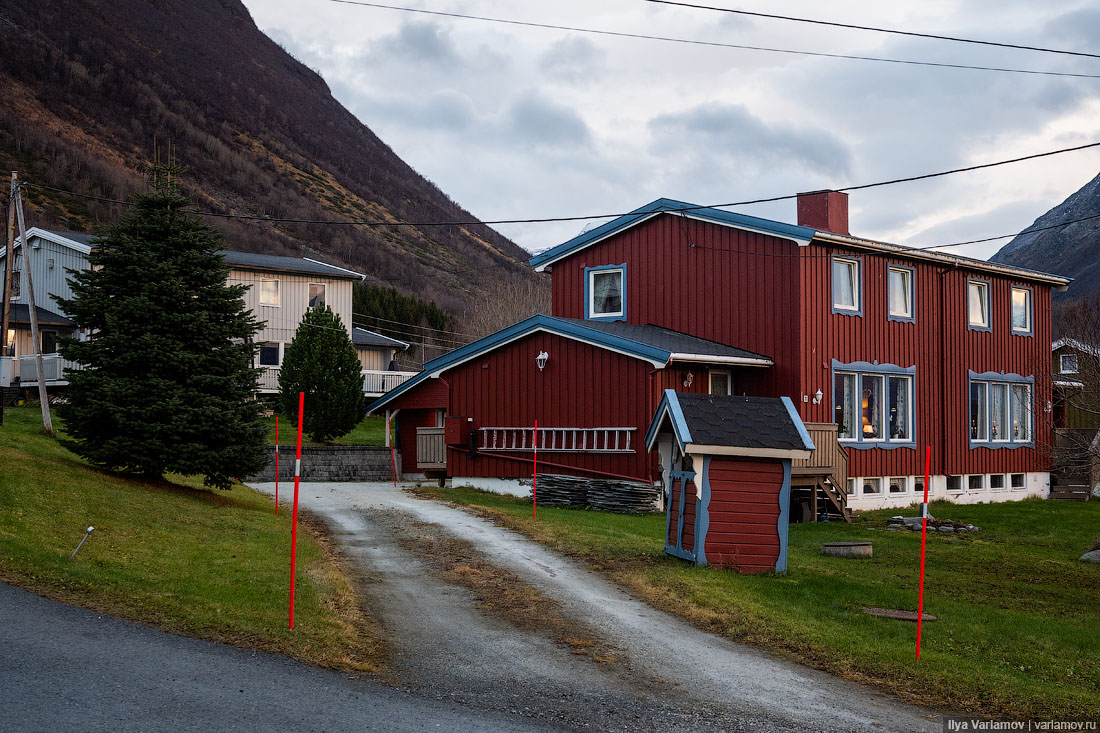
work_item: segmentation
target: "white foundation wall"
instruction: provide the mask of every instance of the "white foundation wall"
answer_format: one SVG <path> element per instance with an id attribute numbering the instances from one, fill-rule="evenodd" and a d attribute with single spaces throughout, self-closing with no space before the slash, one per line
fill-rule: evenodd
<path id="1" fill-rule="evenodd" d="M 970 489 L 970 475 L 961 475 L 962 491 L 947 491 L 947 475 L 933 475 L 930 480 L 929 501 L 944 500 L 960 504 L 994 503 L 1019 500 L 1031 497 L 1048 498 L 1050 486 L 1050 474 L 1045 472 L 1024 473 L 1024 484 L 1022 488 L 1011 488 L 1011 474 L 996 474 L 1004 477 L 1005 489 L 992 489 L 990 474 L 975 474 L 981 478 L 982 489 Z M 903 508 L 923 501 L 923 491 L 916 491 L 916 481 L 923 481 L 923 476 L 917 477 L 912 476 L 904 477 L 906 489 L 905 493 L 889 493 L 891 475 L 890 476 L 854 477 L 856 494 L 848 494 L 847 505 L 852 510 L 869 510 L 887 508 Z M 877 479 L 880 489 L 878 494 L 865 494 L 866 479 Z"/>
<path id="2" fill-rule="evenodd" d="M 449 485 L 457 487 L 462 486 L 467 486 L 490 492 L 524 498 L 528 498 L 532 495 L 531 479 L 501 479 L 481 477 L 455 477 L 448 480 Z"/>

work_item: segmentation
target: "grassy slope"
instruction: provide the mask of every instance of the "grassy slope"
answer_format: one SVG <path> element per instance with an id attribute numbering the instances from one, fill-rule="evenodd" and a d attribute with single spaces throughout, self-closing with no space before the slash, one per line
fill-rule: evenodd
<path id="1" fill-rule="evenodd" d="M 345 669 L 376 670 L 381 658 L 381 646 L 361 611 L 346 576 L 304 527 L 298 534 L 295 630 L 287 629 L 290 535 L 290 511 L 274 516 L 271 501 L 243 485 L 226 492 L 202 489 L 201 479 L 177 477 L 158 485 L 110 475 L 91 469 L 55 441 L 41 435 L 38 408 L 8 409 L 0 438 L 0 579 L 58 599 L 179 633 L 286 654 L 305 661 Z M 74 560 L 69 557 L 89 524 L 96 528 Z"/>
<path id="2" fill-rule="evenodd" d="M 984 528 L 976 537 L 928 538 L 925 610 L 939 618 L 923 627 L 921 661 L 914 660 L 915 624 L 863 615 L 864 605 L 916 610 L 920 545 L 920 533 L 884 531 L 885 519 L 897 510 L 866 513 L 853 524 L 804 524 L 791 526 L 787 575 L 744 576 L 721 570 L 696 568 L 663 554 L 664 517 L 619 515 L 539 507 L 537 521 L 532 521 L 530 502 L 460 488 L 436 491 L 444 498 L 486 509 L 504 523 L 562 551 L 583 557 L 659 606 L 731 638 L 785 652 L 803 662 L 852 678 L 872 682 L 916 701 L 954 709 L 1013 716 L 1046 716 L 1094 719 L 1100 717 L 1100 567 L 1076 561 L 1100 533 L 1100 505 L 1041 501 L 965 506 L 933 503 L 933 515 L 970 522 Z M 869 560 L 828 559 L 820 554 L 821 542 L 873 540 L 875 557 Z"/>
<path id="3" fill-rule="evenodd" d="M 371 416 L 364 419 L 348 433 L 335 439 L 327 445 L 370 446 L 384 446 L 385 434 L 385 418 L 380 416 Z M 279 423 L 279 442 L 281 446 L 295 446 L 297 438 L 297 423 L 280 416 Z M 275 444 L 275 417 L 265 418 L 268 428 L 267 441 L 270 446 Z M 307 446 L 326 445 L 310 441 L 308 434 L 303 434 L 303 445 Z"/>

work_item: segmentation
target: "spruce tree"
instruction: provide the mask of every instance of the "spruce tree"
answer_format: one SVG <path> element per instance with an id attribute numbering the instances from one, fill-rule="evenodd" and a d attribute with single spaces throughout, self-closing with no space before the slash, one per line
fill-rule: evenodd
<path id="1" fill-rule="evenodd" d="M 304 316 L 286 353 L 279 374 L 281 414 L 297 421 L 299 393 L 305 392 L 303 430 L 318 442 L 327 442 L 352 430 L 362 418 L 365 405 L 361 367 L 356 350 L 340 317 L 327 306 L 311 308 Z"/>
<path id="2" fill-rule="evenodd" d="M 154 170 L 154 191 L 136 196 L 125 217 L 94 243 L 87 270 L 69 273 L 74 297 L 58 302 L 90 334 L 86 342 L 67 340 L 60 349 L 64 358 L 82 363 L 83 371 L 69 371 L 68 402 L 59 409 L 70 439 L 65 444 L 96 466 L 158 479 L 168 472 L 204 475 L 205 485 L 229 489 L 234 477 L 255 473 L 265 465 L 262 404 L 254 398 L 258 371 L 252 367 L 255 334 L 261 328 L 241 298 L 247 287 L 227 285 L 229 267 L 218 253 L 221 235 L 183 210 L 190 203 L 170 183 L 177 170 L 163 166 Z"/>

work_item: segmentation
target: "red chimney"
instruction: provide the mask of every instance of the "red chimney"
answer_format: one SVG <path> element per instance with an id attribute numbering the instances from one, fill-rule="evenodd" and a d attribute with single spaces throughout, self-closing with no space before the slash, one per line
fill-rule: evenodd
<path id="1" fill-rule="evenodd" d="M 797 199 L 797 225 L 844 235 L 849 235 L 848 221 L 848 194 L 835 191 L 817 191 L 806 193 L 799 193 Z"/>

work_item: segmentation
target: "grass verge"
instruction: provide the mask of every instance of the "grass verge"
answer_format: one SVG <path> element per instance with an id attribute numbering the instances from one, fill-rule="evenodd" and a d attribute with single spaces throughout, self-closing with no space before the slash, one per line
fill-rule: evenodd
<path id="1" fill-rule="evenodd" d="M 580 558 L 655 605 L 729 638 L 777 651 L 803 663 L 890 690 L 911 701 L 947 709 L 1014 718 L 1100 720 L 1100 566 L 1077 561 L 1096 536 L 1100 503 L 1028 501 L 988 505 L 931 504 L 933 516 L 960 520 L 983 527 L 977 535 L 928 537 L 925 610 L 939 619 L 923 626 L 921 661 L 914 660 L 916 624 L 864 615 L 865 605 L 916 611 L 921 533 L 885 531 L 885 520 L 898 510 L 863 513 L 853 524 L 798 524 L 790 526 L 788 574 L 748 576 L 709 568 L 697 568 L 663 553 L 664 516 L 635 516 L 539 507 L 537 521 L 531 518 L 531 502 L 464 488 L 424 488 L 422 492 L 466 506 L 555 549 Z M 821 556 L 823 541 L 874 541 L 874 557 L 864 561 Z"/>
<path id="2" fill-rule="evenodd" d="M 167 631 L 282 654 L 313 664 L 350 671 L 375 671 L 382 664 L 383 648 L 369 618 L 363 614 L 351 584 L 337 557 L 319 542 L 318 524 L 305 520 L 298 535 L 295 629 L 287 629 L 291 513 L 274 516 L 271 500 L 240 484 L 229 491 L 204 490 L 199 478 L 175 477 L 154 484 L 93 470 L 53 440 L 41 434 L 38 408 L 7 409 L 0 437 L 0 580 L 32 590 L 46 597 L 147 624 Z M 96 529 L 73 560 L 70 555 L 89 525 Z"/>
<path id="3" fill-rule="evenodd" d="M 364 419 L 348 433 L 335 439 L 328 443 L 320 443 L 310 440 L 308 434 L 303 434 L 303 446 L 335 445 L 354 446 L 383 446 L 385 439 L 385 418 L 380 416 L 371 416 Z M 297 438 L 297 423 L 280 415 L 279 424 L 279 440 L 281 446 L 295 446 Z M 267 436 L 266 441 L 268 445 L 275 445 L 275 416 L 265 417 L 267 428 Z"/>

